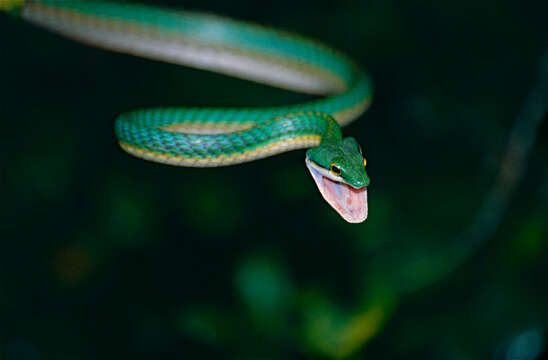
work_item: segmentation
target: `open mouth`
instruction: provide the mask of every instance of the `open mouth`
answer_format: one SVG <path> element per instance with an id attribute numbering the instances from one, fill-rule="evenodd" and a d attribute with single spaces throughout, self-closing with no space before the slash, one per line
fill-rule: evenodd
<path id="1" fill-rule="evenodd" d="M 347 221 L 351 223 L 358 223 L 362 222 L 366 219 L 368 214 L 367 193 L 367 187 L 355 188 L 343 182 L 337 181 L 324 170 L 310 160 L 306 158 L 306 164 L 320 192 L 326 201 Z"/>

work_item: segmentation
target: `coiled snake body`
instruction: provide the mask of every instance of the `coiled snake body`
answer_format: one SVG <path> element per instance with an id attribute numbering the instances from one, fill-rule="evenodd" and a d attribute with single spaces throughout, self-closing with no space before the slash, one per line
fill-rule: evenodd
<path id="1" fill-rule="evenodd" d="M 372 88 L 367 75 L 343 55 L 314 41 L 286 33 L 213 15 L 164 9 L 143 5 L 98 1 L 64 0 L 0 0 L 0 9 L 63 35 L 95 46 L 148 58 L 210 70 L 290 90 L 325 96 L 317 101 L 283 107 L 255 108 L 162 108 L 139 110 L 121 114 L 115 122 L 115 132 L 122 149 L 139 158 L 172 165 L 196 167 L 216 167 L 252 161 L 294 149 L 308 148 L 306 155 L 306 164 L 318 188 L 326 201 L 348 222 L 363 222 L 367 216 L 367 187 L 370 181 L 365 170 L 366 161 L 356 140 L 342 137 L 340 127 L 354 120 L 366 110 L 371 100 Z"/>

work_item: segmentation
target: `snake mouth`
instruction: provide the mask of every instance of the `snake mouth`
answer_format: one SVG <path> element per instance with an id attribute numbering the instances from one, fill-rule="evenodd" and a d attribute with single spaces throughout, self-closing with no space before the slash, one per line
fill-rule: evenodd
<path id="1" fill-rule="evenodd" d="M 367 191 L 367 187 L 355 188 L 342 181 L 338 181 L 328 174 L 327 170 L 320 167 L 312 161 L 307 158 L 306 164 L 319 190 L 323 197 L 347 222 L 354 223 L 360 223 L 366 220 L 368 214 Z"/>

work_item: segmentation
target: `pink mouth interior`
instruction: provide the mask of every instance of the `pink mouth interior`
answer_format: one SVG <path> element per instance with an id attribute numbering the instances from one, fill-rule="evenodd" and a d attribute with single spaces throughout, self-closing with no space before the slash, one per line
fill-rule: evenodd
<path id="1" fill-rule="evenodd" d="M 322 193 L 326 201 L 348 222 L 355 223 L 363 222 L 367 217 L 368 208 L 367 205 L 367 187 L 356 189 L 346 184 L 334 181 L 326 177 L 322 177 L 321 181 L 323 185 L 324 192 Z"/>
<path id="2" fill-rule="evenodd" d="M 308 167 L 317 186 L 325 200 L 347 221 L 351 223 L 358 223 L 362 222 L 366 219 L 368 214 L 367 193 L 367 187 L 356 189 L 344 183 L 335 181 L 322 175 L 309 165 Z"/>

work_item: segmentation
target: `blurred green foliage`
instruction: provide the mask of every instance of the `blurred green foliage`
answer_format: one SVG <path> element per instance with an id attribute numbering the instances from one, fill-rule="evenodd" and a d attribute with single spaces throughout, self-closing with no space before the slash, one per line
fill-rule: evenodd
<path id="1" fill-rule="evenodd" d="M 366 151 L 373 183 L 370 189 L 370 218 L 362 225 L 347 225 L 322 201 L 304 166 L 304 154 L 298 151 L 244 165 L 217 169 L 173 168 L 130 158 L 117 147 L 112 128 L 116 115 L 130 109 L 153 106 L 260 106 L 301 102 L 308 97 L 226 77 L 86 47 L 7 16 L 0 17 L 2 39 L 0 101 L 2 125 L 2 236 L 0 286 L 0 359 L 83 359 L 184 357 L 249 359 L 253 358 L 534 359 L 547 352 L 548 296 L 548 125 L 542 124 L 523 176 L 495 233 L 474 243 L 465 236 L 496 177 L 511 130 L 525 98 L 535 82 L 537 65 L 548 44 L 548 3 L 491 0 L 450 2 L 414 1 L 332 1 L 259 3 L 246 0 L 210 2 L 166 0 L 149 3 L 203 10 L 291 30 L 329 43 L 355 58 L 371 75 L 377 89 L 372 107 L 364 117 L 343 130 L 359 139 Z"/>

